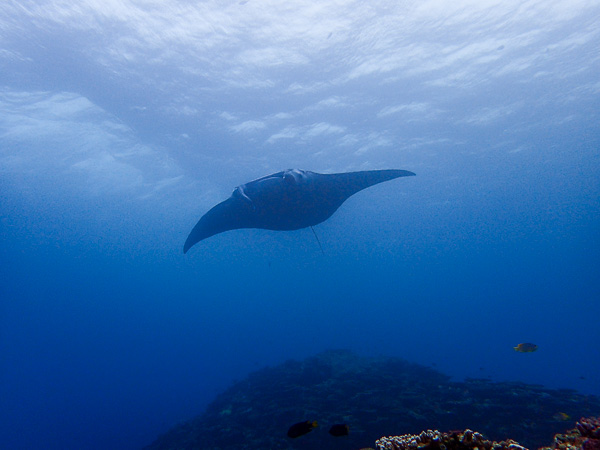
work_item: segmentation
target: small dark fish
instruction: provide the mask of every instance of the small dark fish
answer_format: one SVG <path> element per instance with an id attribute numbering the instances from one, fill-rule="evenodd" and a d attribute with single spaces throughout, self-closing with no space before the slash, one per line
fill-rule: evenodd
<path id="1" fill-rule="evenodd" d="M 290 427 L 286 435 L 291 438 L 296 438 L 306 434 L 310 432 L 314 428 L 318 426 L 318 423 L 315 421 L 306 421 L 300 422 L 295 424 Z"/>
<path id="2" fill-rule="evenodd" d="M 521 343 L 514 347 L 513 347 L 515 351 L 523 353 L 527 353 L 536 351 L 539 347 L 535 344 L 531 343 Z"/>
<path id="3" fill-rule="evenodd" d="M 341 436 L 345 436 L 349 434 L 349 426 L 345 424 L 335 424 L 330 428 L 329 433 L 334 436 L 338 437 Z"/>

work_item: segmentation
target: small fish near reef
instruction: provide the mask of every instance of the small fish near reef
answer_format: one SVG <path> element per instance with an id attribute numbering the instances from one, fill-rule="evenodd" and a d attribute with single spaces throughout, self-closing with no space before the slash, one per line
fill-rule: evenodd
<path id="1" fill-rule="evenodd" d="M 514 347 L 513 347 L 515 351 L 522 353 L 526 353 L 535 352 L 538 348 L 539 347 L 535 344 L 531 343 L 521 343 Z"/>
<path id="2" fill-rule="evenodd" d="M 300 422 L 295 424 L 290 427 L 286 435 L 291 438 L 297 438 L 304 435 L 308 433 L 318 426 L 317 421 L 306 421 Z"/>
<path id="3" fill-rule="evenodd" d="M 567 413 L 561 412 L 557 412 L 557 413 L 553 415 L 553 419 L 557 421 L 568 421 L 571 417 Z"/>
<path id="4" fill-rule="evenodd" d="M 335 424 L 330 428 L 329 433 L 334 436 L 336 437 L 343 436 L 347 436 L 349 433 L 349 426 L 345 424 Z"/>

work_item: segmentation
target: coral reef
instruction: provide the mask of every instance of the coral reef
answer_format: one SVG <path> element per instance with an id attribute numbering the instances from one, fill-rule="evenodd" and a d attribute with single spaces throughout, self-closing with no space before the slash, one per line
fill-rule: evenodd
<path id="1" fill-rule="evenodd" d="M 600 440 L 600 417 L 593 417 L 589 418 L 582 418 L 576 425 L 577 430 L 579 431 L 582 437 L 591 439 L 596 440 Z"/>
<path id="2" fill-rule="evenodd" d="M 485 439 L 482 434 L 466 429 L 468 430 L 443 433 L 436 430 L 430 430 L 424 431 L 417 435 L 408 434 L 400 436 L 383 437 L 376 441 L 377 450 L 528 450 L 513 440 L 509 440 L 498 442 Z"/>
<path id="3" fill-rule="evenodd" d="M 553 443 L 551 447 L 544 447 L 539 450 L 600 450 L 600 417 L 591 417 L 589 418 L 582 418 L 576 423 L 576 427 L 563 434 L 559 434 L 555 435 Z"/>
<path id="4" fill-rule="evenodd" d="M 376 441 L 377 450 L 528 450 L 513 440 L 508 440 L 499 442 L 487 440 L 482 434 L 467 429 L 463 432 L 457 431 L 442 433 L 436 430 L 423 431 L 419 435 L 407 434 L 399 436 L 383 437 Z M 542 447 L 538 450 L 600 450 L 600 417 L 592 417 L 588 418 L 582 418 L 576 423 L 576 427 L 564 434 L 556 434 L 552 446 L 548 447 Z"/>
<path id="5" fill-rule="evenodd" d="M 449 377 L 432 369 L 395 358 L 365 358 L 346 351 L 330 351 L 302 361 L 291 361 L 253 373 L 218 396 L 202 415 L 170 430 L 149 446 L 147 450 L 166 449 L 242 450 L 247 449 L 322 449 L 335 450 L 369 448 L 380 436 L 390 436 L 400 432 L 417 434 L 432 427 L 441 430 L 477 430 L 493 442 L 511 438 L 529 448 L 537 448 L 548 444 L 554 435 L 570 426 L 561 417 L 583 417 L 595 415 L 600 411 L 600 399 L 563 389 L 557 390 L 522 383 L 506 382 L 499 383 L 481 379 L 469 379 L 463 382 L 452 381 Z M 292 424 L 305 420 L 317 420 L 320 426 L 307 435 L 294 439 L 287 438 L 286 433 Z M 347 424 L 350 428 L 347 436 L 336 437 L 328 434 L 329 426 L 339 423 Z M 586 422 L 581 427 L 595 429 Z"/>

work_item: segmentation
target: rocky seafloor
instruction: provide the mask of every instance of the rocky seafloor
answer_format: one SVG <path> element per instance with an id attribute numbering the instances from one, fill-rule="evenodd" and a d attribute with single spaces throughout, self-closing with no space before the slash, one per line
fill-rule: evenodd
<path id="1" fill-rule="evenodd" d="M 430 368 L 410 363 L 398 358 L 377 358 L 361 357 L 349 351 L 328 351 L 302 361 L 288 361 L 278 366 L 257 371 L 219 395 L 208 407 L 205 413 L 168 431 L 145 449 L 204 449 L 208 450 L 243 449 L 357 449 L 375 446 L 375 441 L 383 436 L 417 434 L 424 430 L 476 430 L 488 439 L 500 441 L 510 439 L 532 449 L 549 445 L 554 435 L 573 427 L 578 418 L 600 414 L 600 398 L 563 389 L 558 390 L 516 382 L 494 382 L 483 379 L 468 379 L 463 382 L 452 381 L 449 377 Z M 289 439 L 285 434 L 291 425 L 304 420 L 317 421 L 320 427 L 296 439 Z M 348 436 L 334 437 L 328 433 L 330 425 L 346 423 L 351 431 Z"/>

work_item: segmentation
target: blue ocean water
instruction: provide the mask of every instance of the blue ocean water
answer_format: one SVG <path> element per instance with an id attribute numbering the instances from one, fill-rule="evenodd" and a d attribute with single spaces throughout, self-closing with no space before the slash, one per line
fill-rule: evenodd
<path id="1" fill-rule="evenodd" d="M 590 0 L 367 2 L 242 2 L 9 0 L 0 4 L 0 447 L 10 449 L 125 449 L 142 447 L 175 424 L 196 415 L 221 391 L 253 370 L 335 348 L 347 348 L 365 355 L 390 355 L 433 367 L 452 376 L 515 380 L 600 395 L 600 79 L 600 5 Z M 326 173 L 391 168 L 411 170 L 418 175 L 376 185 L 350 198 L 331 219 L 315 227 L 325 254 L 309 229 L 290 232 L 235 230 L 207 239 L 183 256 L 183 241 L 200 216 L 242 183 L 291 167 Z M 512 350 L 519 342 L 536 342 L 539 351 L 525 355 Z"/>

